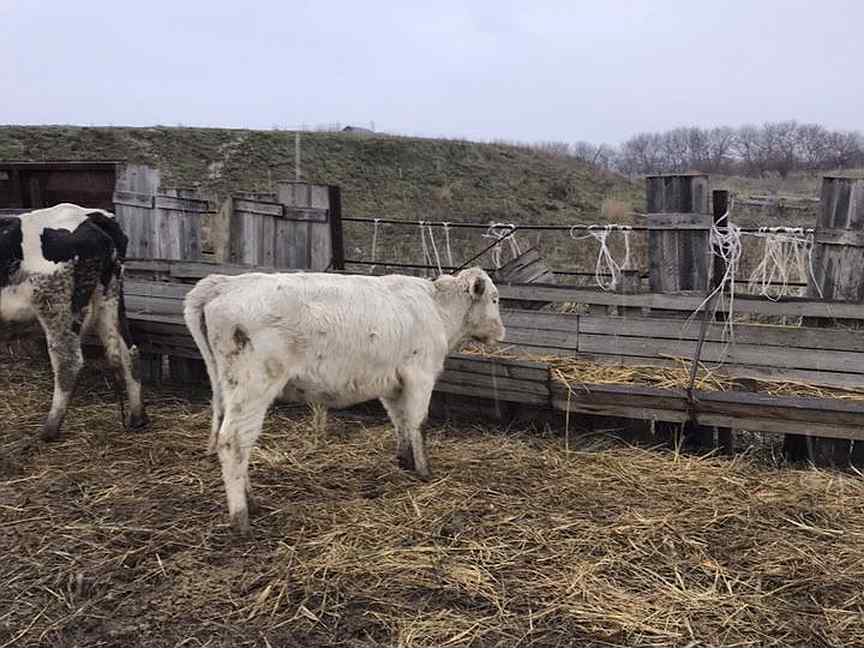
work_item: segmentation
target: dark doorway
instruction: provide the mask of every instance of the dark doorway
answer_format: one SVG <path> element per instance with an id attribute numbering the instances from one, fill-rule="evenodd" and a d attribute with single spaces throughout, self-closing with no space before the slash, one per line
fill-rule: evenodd
<path id="1" fill-rule="evenodd" d="M 66 202 L 74 203 L 82 206 L 112 210 L 118 162 L 4 162 L 0 161 L 0 209 L 36 209 Z"/>

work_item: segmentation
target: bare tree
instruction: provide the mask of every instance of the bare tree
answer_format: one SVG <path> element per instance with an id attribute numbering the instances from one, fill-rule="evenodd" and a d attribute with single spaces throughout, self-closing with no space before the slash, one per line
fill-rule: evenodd
<path id="1" fill-rule="evenodd" d="M 803 168 L 812 171 L 825 168 L 827 163 L 830 151 L 830 134 L 825 128 L 817 124 L 803 124 L 798 127 L 796 135 L 796 143 L 797 155 Z"/>

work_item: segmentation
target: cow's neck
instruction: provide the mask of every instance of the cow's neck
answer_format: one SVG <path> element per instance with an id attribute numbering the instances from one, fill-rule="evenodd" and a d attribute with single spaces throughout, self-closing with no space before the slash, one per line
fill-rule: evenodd
<path id="1" fill-rule="evenodd" d="M 445 328 L 449 352 L 455 351 L 465 339 L 465 319 L 471 304 L 462 291 L 453 293 L 436 295 L 434 301 Z"/>

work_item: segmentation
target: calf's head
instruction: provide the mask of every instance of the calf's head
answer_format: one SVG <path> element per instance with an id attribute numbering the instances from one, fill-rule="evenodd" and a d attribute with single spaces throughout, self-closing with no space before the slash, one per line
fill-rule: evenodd
<path id="1" fill-rule="evenodd" d="M 484 343 L 501 342 L 505 336 L 505 328 L 500 316 L 498 291 L 487 273 L 480 268 L 470 268 L 457 273 L 455 279 L 460 288 L 468 294 L 469 304 L 464 321 L 463 336 Z"/>

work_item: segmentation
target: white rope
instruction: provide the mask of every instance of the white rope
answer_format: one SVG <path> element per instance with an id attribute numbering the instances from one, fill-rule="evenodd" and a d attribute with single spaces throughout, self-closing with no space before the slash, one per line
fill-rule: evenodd
<path id="1" fill-rule="evenodd" d="M 421 220 L 418 222 L 419 228 L 420 240 L 422 253 L 423 257 L 423 264 L 431 266 L 431 261 L 432 261 L 427 244 L 425 233 L 425 222 Z"/>
<path id="2" fill-rule="evenodd" d="M 438 251 L 437 245 L 435 240 L 434 235 L 433 229 L 431 225 L 427 225 L 427 228 L 432 250 L 434 254 L 435 264 L 436 264 L 439 276 L 443 274 L 442 269 L 440 257 Z"/>
<path id="3" fill-rule="evenodd" d="M 623 230 L 625 250 L 625 256 L 623 261 L 621 265 L 621 270 L 632 270 L 631 252 L 631 242 L 630 238 L 632 231 L 630 228 Z"/>
<path id="4" fill-rule="evenodd" d="M 728 222 L 721 228 L 717 222 L 713 224 L 709 232 L 709 249 L 725 262 L 725 270 L 717 285 L 705 298 L 688 318 L 688 322 L 704 309 L 716 298 L 714 312 L 707 315 L 713 315 L 722 308 L 726 313 L 725 323 L 720 338 L 726 342 L 726 346 L 721 354 L 724 358 L 729 344 L 734 342 L 734 307 L 736 274 L 742 254 L 741 232 L 739 227 L 727 221 L 731 207 L 730 203 L 730 208 L 718 222 Z"/>
<path id="5" fill-rule="evenodd" d="M 491 239 L 497 239 L 497 244 L 491 249 L 492 259 L 496 269 L 501 267 L 502 246 L 505 241 L 509 243 L 511 254 L 513 259 L 517 258 L 521 253 L 521 249 L 515 237 L 515 225 L 504 223 L 490 223 L 486 233 L 482 234 L 482 238 Z"/>
<path id="6" fill-rule="evenodd" d="M 450 238 L 450 222 L 444 222 L 443 227 L 448 265 L 452 268 L 456 265 L 453 260 Z"/>
<path id="7" fill-rule="evenodd" d="M 745 234 L 763 240 L 762 259 L 748 279 L 748 288 L 750 292 L 765 297 L 770 300 L 775 301 L 792 293 L 789 283 L 795 280 L 813 285 L 821 297 L 821 288 L 815 278 L 813 267 L 814 233 L 799 227 L 760 227 L 758 232 Z"/>
<path id="8" fill-rule="evenodd" d="M 377 245 L 380 221 L 380 218 L 375 218 L 374 220 L 372 244 L 371 257 L 372 264 L 369 269 L 370 274 L 374 274 L 374 272 L 377 267 Z"/>
<path id="9" fill-rule="evenodd" d="M 604 226 L 592 224 L 588 226 L 587 233 L 581 236 L 576 234 L 578 224 L 570 228 L 570 236 L 574 241 L 593 239 L 597 241 L 600 247 L 595 265 L 595 282 L 603 291 L 613 291 L 618 285 L 622 269 L 630 269 L 630 240 L 629 236 L 632 228 L 626 225 L 608 224 Z M 619 265 L 614 259 L 608 246 L 608 236 L 616 229 L 624 233 L 625 255 L 623 263 Z M 611 275 L 609 281 L 604 280 L 603 274 Z"/>

